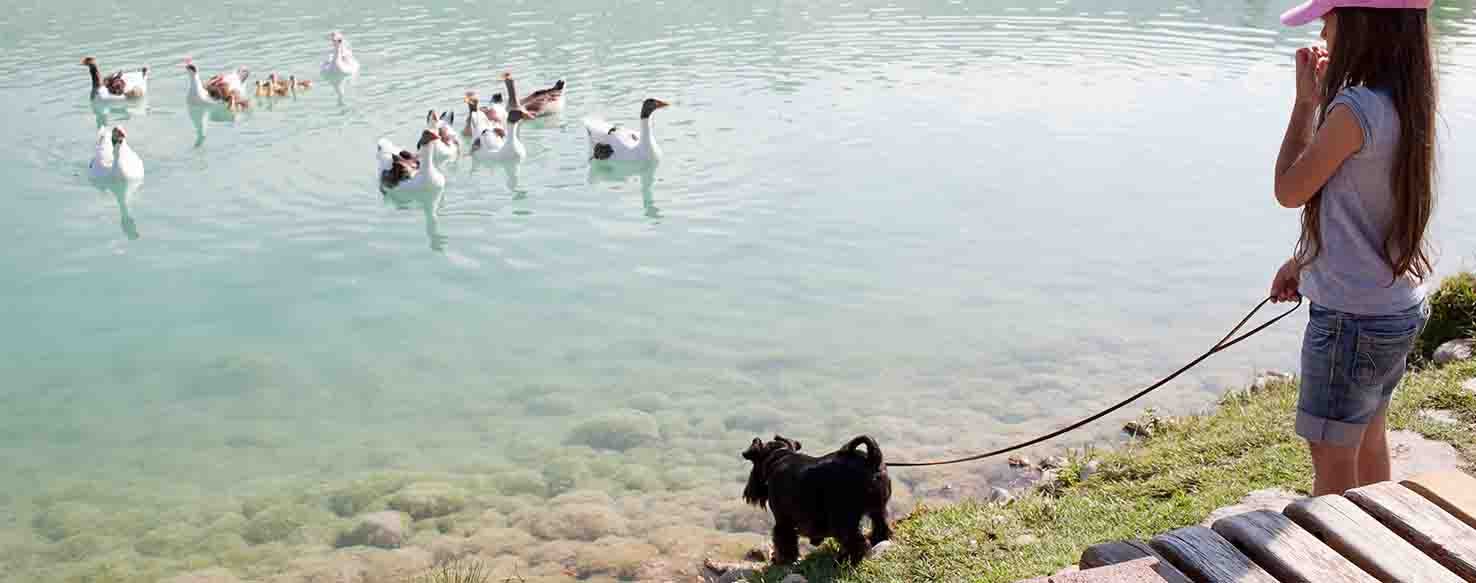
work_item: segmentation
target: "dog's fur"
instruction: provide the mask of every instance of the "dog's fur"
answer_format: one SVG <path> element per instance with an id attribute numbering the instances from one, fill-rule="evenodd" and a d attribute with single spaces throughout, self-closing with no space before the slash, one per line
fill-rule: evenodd
<path id="1" fill-rule="evenodd" d="M 891 531 L 887 519 L 887 505 L 892 491 L 880 447 L 868 436 L 858 436 L 836 451 L 818 458 L 800 453 L 800 442 L 777 435 L 767 443 L 756 437 L 742 456 L 754 463 L 742 496 L 745 501 L 761 508 L 767 506 L 775 518 L 773 537 L 775 564 L 788 564 L 798 559 L 798 538 L 801 534 L 818 546 L 826 537 L 835 537 L 842 546 L 842 559 L 855 563 L 864 558 L 871 547 L 891 537 Z M 863 535 L 860 522 L 863 516 L 871 518 L 872 530 L 869 543 Z M 866 445 L 866 454 L 857 450 Z"/>

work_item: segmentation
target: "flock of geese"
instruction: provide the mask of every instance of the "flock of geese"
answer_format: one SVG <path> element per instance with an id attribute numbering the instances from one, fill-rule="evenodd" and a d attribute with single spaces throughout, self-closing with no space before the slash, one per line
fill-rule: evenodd
<path id="1" fill-rule="evenodd" d="M 455 112 L 427 112 L 425 129 L 418 135 L 414 149 L 401 148 L 385 137 L 377 141 L 378 174 L 380 193 L 438 191 L 445 187 L 446 177 L 436 164 L 450 164 L 467 155 L 475 159 L 498 162 L 519 162 L 528 154 L 519 136 L 520 125 L 529 120 L 562 112 L 566 101 L 564 80 L 519 99 L 511 74 L 502 74 L 505 93 L 494 93 L 485 106 L 475 91 L 468 91 L 462 98 L 468 109 L 463 127 L 455 130 Z M 591 117 L 583 120 L 589 141 L 589 157 L 592 162 L 635 162 L 653 166 L 662 156 L 650 123 L 653 112 L 670 104 L 650 97 L 641 103 L 639 132 Z M 241 112 L 251 107 L 246 84 L 251 72 L 243 66 L 202 80 L 196 64 L 186 56 L 183 65 L 190 78 L 186 102 L 197 108 L 219 107 L 227 112 Z M 144 177 L 144 162 L 128 143 L 128 132 L 120 125 L 110 126 L 100 123 L 94 155 L 89 165 L 89 176 L 97 181 L 138 182 Z M 91 79 L 90 99 L 97 108 L 142 99 L 148 94 L 149 68 L 103 74 L 95 57 L 83 58 Z M 360 65 L 340 32 L 329 34 L 332 50 L 320 67 L 324 79 L 339 80 L 358 76 Z M 285 80 L 275 73 L 254 83 L 255 97 L 289 96 L 311 88 L 313 82 L 290 76 Z"/>

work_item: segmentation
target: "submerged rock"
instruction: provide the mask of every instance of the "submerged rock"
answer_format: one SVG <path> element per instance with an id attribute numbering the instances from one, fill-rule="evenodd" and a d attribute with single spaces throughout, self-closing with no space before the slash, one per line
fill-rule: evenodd
<path id="1" fill-rule="evenodd" d="M 340 535 L 336 544 L 337 547 L 366 546 L 388 549 L 400 548 L 404 543 L 407 535 L 406 521 L 401 513 L 390 511 L 370 513 L 360 518 L 358 525 L 351 530 Z"/>
<path id="2" fill-rule="evenodd" d="M 50 506 L 33 517 L 31 524 L 33 529 L 42 536 L 52 541 L 56 541 L 94 530 L 106 524 L 106 516 L 101 510 L 89 505 L 73 502 L 63 502 Z"/>
<path id="3" fill-rule="evenodd" d="M 1437 365 L 1446 365 L 1451 363 L 1470 359 L 1476 351 L 1476 340 L 1466 339 L 1457 339 L 1442 344 L 1434 351 L 1433 360 Z"/>
<path id="4" fill-rule="evenodd" d="M 410 515 L 413 520 L 420 520 L 445 516 L 458 512 L 466 507 L 466 495 L 461 489 L 446 483 L 434 482 L 413 483 L 397 493 L 390 500 L 388 506 L 392 509 L 400 511 Z"/>
<path id="5" fill-rule="evenodd" d="M 580 579 L 596 575 L 606 575 L 622 579 L 631 579 L 639 574 L 644 564 L 657 558 L 661 552 L 654 545 L 634 539 L 619 537 L 606 537 L 597 540 L 593 544 L 581 546 L 576 552 L 574 559 Z"/>
<path id="6" fill-rule="evenodd" d="M 597 449 L 623 451 L 658 441 L 660 437 L 659 427 L 655 418 L 649 414 L 641 411 L 626 409 L 603 413 L 574 427 L 564 442 L 570 444 L 585 445 Z"/>
<path id="7" fill-rule="evenodd" d="M 223 568 L 213 568 L 179 575 L 165 580 L 161 583 L 240 583 L 241 580 L 228 570 Z"/>
<path id="8" fill-rule="evenodd" d="M 593 541 L 606 536 L 626 534 L 629 526 L 625 518 L 613 509 L 605 505 L 592 503 L 574 503 L 557 506 L 549 512 L 536 514 L 529 518 L 525 526 L 533 535 L 546 539 L 561 539 L 583 541 Z"/>
<path id="9" fill-rule="evenodd" d="M 257 512 L 247 522 L 240 536 L 247 542 L 253 544 L 264 544 L 284 540 L 309 523 L 308 518 L 312 513 L 310 508 L 294 505 L 271 507 Z"/>

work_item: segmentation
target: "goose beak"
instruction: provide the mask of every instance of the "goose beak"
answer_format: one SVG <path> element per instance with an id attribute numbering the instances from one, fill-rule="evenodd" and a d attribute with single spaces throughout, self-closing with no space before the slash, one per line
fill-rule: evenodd
<path id="1" fill-rule="evenodd" d="M 669 107 L 670 103 L 658 99 L 654 99 L 656 109 L 662 108 Z"/>

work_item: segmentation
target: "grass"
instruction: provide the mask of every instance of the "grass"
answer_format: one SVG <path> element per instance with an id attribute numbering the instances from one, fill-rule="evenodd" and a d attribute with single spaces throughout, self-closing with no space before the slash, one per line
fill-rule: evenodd
<path id="1" fill-rule="evenodd" d="M 1010 582 L 1051 573 L 1076 562 L 1085 548 L 1098 542 L 1147 537 L 1201 521 L 1217 508 L 1236 503 L 1248 492 L 1277 486 L 1305 494 L 1310 489 L 1311 465 L 1303 444 L 1294 434 L 1292 424 L 1297 389 L 1294 383 L 1276 383 L 1259 392 L 1229 394 L 1213 414 L 1160 421 L 1153 436 L 1121 450 L 1099 455 L 1100 470 L 1083 483 L 1076 480 L 1076 465 L 1085 462 L 1079 454 L 1062 474 L 1064 478 L 1005 507 L 972 501 L 945 507 L 923 507 L 897 525 L 895 540 L 901 545 L 879 558 L 867 560 L 857 567 L 839 567 L 830 542 L 791 569 L 771 568 L 756 578 L 766 583 L 778 583 L 788 572 L 799 572 L 812 582 L 860 583 L 906 581 Z M 1393 428 L 1411 430 L 1456 446 L 1470 472 L 1476 455 L 1476 395 L 1461 390 L 1461 381 L 1476 375 L 1476 361 L 1410 373 L 1396 399 L 1390 417 Z M 1430 421 L 1417 415 L 1422 408 L 1451 410 L 1462 423 L 1459 427 Z"/>

